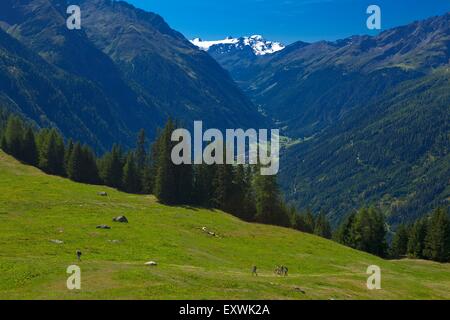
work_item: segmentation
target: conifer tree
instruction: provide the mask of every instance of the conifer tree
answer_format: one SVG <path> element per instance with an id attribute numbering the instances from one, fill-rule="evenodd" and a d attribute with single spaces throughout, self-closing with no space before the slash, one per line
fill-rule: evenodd
<path id="1" fill-rule="evenodd" d="M 171 139 L 173 131 L 176 129 L 176 125 L 170 118 L 166 125 L 159 135 L 155 143 L 152 148 L 152 154 L 153 162 L 151 167 L 154 174 L 154 193 L 160 202 L 171 205 L 180 204 L 191 204 L 195 203 L 193 194 L 194 180 L 193 168 L 191 164 L 184 164 L 176 165 L 172 160 L 172 150 L 176 144 Z"/>
<path id="2" fill-rule="evenodd" d="M 433 213 L 430 218 L 427 229 L 427 234 L 425 240 L 424 256 L 429 259 L 434 261 L 443 262 L 450 262 L 450 221 L 447 211 L 441 208 L 437 208 Z"/>
<path id="3" fill-rule="evenodd" d="M 424 258 L 425 239 L 427 235 L 427 221 L 424 219 L 418 219 L 414 224 L 411 229 L 407 247 L 407 252 L 409 257 L 414 258 L 420 259 Z"/>
<path id="4" fill-rule="evenodd" d="M 25 132 L 23 140 L 22 151 L 23 161 L 28 164 L 33 166 L 37 166 L 38 162 L 38 150 L 37 148 L 35 136 L 33 130 L 29 127 L 28 127 Z"/>
<path id="5" fill-rule="evenodd" d="M 39 146 L 40 155 L 39 160 L 39 167 L 47 173 L 61 176 L 65 175 L 64 161 L 65 151 L 64 143 L 62 138 L 56 130 L 57 129 L 52 129 L 48 131 L 43 131 L 41 135 L 42 137 Z"/>
<path id="6" fill-rule="evenodd" d="M 123 170 L 123 190 L 129 193 L 139 193 L 141 189 L 139 172 L 136 164 L 135 159 L 132 153 L 130 153 L 127 157 Z"/>
<path id="7" fill-rule="evenodd" d="M 155 168 L 156 173 L 155 178 L 154 193 L 161 203 L 172 205 L 177 203 L 176 194 L 176 187 L 175 166 L 171 159 L 171 152 L 173 145 L 171 138 L 172 133 L 176 127 L 170 118 L 165 127 L 161 132 L 159 137 L 156 143 L 154 152 L 156 153 Z"/>
<path id="8" fill-rule="evenodd" d="M 374 208 L 363 208 L 358 213 L 355 218 L 352 228 L 353 235 L 356 249 L 377 255 L 381 257 L 385 256 L 387 247 L 387 244 L 385 239 L 386 235 L 386 228 L 383 214 L 378 210 Z"/>
<path id="9" fill-rule="evenodd" d="M 214 179 L 216 175 L 216 171 L 217 166 L 213 165 L 208 165 L 204 164 L 195 166 L 194 171 L 194 185 L 195 203 L 201 206 L 208 207 L 214 207 L 214 196 L 215 192 L 214 187 Z"/>
<path id="10" fill-rule="evenodd" d="M 353 232 L 353 226 L 356 216 L 356 212 L 353 212 L 345 218 L 339 226 L 334 236 L 334 239 L 338 242 L 344 245 L 354 248 L 356 247 L 355 242 L 355 238 Z"/>
<path id="11" fill-rule="evenodd" d="M 153 172 L 151 163 L 148 156 L 146 162 L 142 171 L 141 182 L 141 192 L 144 194 L 152 194 L 154 189 L 154 172 Z"/>
<path id="12" fill-rule="evenodd" d="M 330 223 L 329 222 L 324 212 L 321 212 L 317 218 L 316 221 L 314 230 L 314 234 L 327 239 L 331 239 L 332 236 Z"/>
<path id="13" fill-rule="evenodd" d="M 314 233 L 315 227 L 315 218 L 310 208 L 308 208 L 304 216 L 304 220 L 306 229 L 305 232 L 310 233 Z"/>
<path id="14" fill-rule="evenodd" d="M 175 188 L 176 196 L 176 204 L 194 204 L 194 191 L 193 178 L 194 180 L 193 173 L 193 166 L 190 164 L 183 164 L 179 165 L 175 165 L 174 169 L 175 173 L 176 189 Z"/>
<path id="15" fill-rule="evenodd" d="M 138 135 L 137 143 L 136 144 L 135 156 L 136 168 L 141 174 L 143 170 L 146 163 L 147 156 L 146 147 L 146 137 L 145 130 L 141 129 Z"/>
<path id="16" fill-rule="evenodd" d="M 4 133 L 2 132 L 0 140 L 0 150 L 1 148 L 4 152 L 8 152 L 8 148 L 6 138 Z"/>
<path id="17" fill-rule="evenodd" d="M 234 173 L 233 166 L 228 164 L 216 165 L 215 175 L 213 184 L 214 192 L 214 198 L 213 202 L 215 207 L 228 212 L 233 212 L 233 197 L 235 189 L 234 188 L 233 179 Z"/>
<path id="18" fill-rule="evenodd" d="M 106 185 L 114 188 L 121 189 L 122 185 L 123 177 L 123 157 L 121 149 L 118 145 L 114 145 L 110 153 L 105 154 L 99 162 L 99 168 L 101 178 Z"/>
<path id="19" fill-rule="evenodd" d="M 291 222 L 292 228 L 302 232 L 308 233 L 309 229 L 308 231 L 307 225 L 305 221 L 305 215 L 297 212 L 293 207 L 289 210 L 294 213 L 291 216 Z"/>
<path id="20" fill-rule="evenodd" d="M 100 180 L 96 157 L 94 153 L 91 148 L 86 145 L 85 144 L 82 148 L 82 160 L 83 176 L 83 180 L 85 183 L 94 184 L 100 184 L 101 182 Z"/>
<path id="21" fill-rule="evenodd" d="M 67 144 L 65 151 L 64 160 L 66 171 L 68 176 L 70 177 L 69 173 L 68 172 L 69 161 L 74 147 L 74 143 L 72 139 L 70 139 Z"/>
<path id="22" fill-rule="evenodd" d="M 24 132 L 23 123 L 21 119 L 17 116 L 11 115 L 8 119 L 5 131 L 5 138 L 6 146 L 5 151 L 17 159 L 22 160 L 23 142 Z"/>
<path id="23" fill-rule="evenodd" d="M 254 172 L 255 166 L 250 165 L 246 167 L 245 174 L 245 181 L 244 186 L 247 190 L 245 196 L 245 206 L 246 216 L 249 218 L 245 220 L 252 221 L 256 220 L 255 219 L 256 211 L 256 199 L 253 185 L 254 183 Z"/>
<path id="24" fill-rule="evenodd" d="M 83 171 L 84 170 L 83 165 L 83 157 L 81 144 L 77 143 L 73 146 L 73 149 L 70 153 L 69 159 L 67 163 L 67 173 L 69 178 L 74 181 L 79 182 L 83 182 L 84 178 Z"/>
<path id="25" fill-rule="evenodd" d="M 158 168 L 159 152 L 161 141 L 162 130 L 158 130 L 156 139 L 151 146 L 150 151 L 146 157 L 145 164 L 143 169 L 142 178 L 142 191 L 147 194 L 154 194 L 155 192 L 156 177 Z"/>
<path id="26" fill-rule="evenodd" d="M 249 170 L 243 165 L 237 165 L 234 171 L 233 186 L 234 184 L 233 192 L 232 209 L 232 213 L 234 213 L 240 218 L 246 221 L 253 221 L 256 210 L 254 204 L 254 199 L 252 191 L 252 184 L 251 186 L 252 178 L 251 169 Z"/>
<path id="27" fill-rule="evenodd" d="M 290 222 L 288 215 L 281 201 L 280 193 L 275 175 L 267 176 L 257 174 L 255 177 L 255 181 L 254 185 L 255 189 L 256 211 L 255 220 L 261 223 L 284 226 L 288 226 Z"/>
<path id="28" fill-rule="evenodd" d="M 392 258 L 396 258 L 397 259 L 407 254 L 408 245 L 409 237 L 409 230 L 407 226 L 403 224 L 401 224 L 397 229 L 392 241 L 389 254 Z"/>

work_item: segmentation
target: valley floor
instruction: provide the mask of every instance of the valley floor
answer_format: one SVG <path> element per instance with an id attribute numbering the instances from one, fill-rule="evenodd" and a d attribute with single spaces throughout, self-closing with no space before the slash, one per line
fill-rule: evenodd
<path id="1" fill-rule="evenodd" d="M 188 207 L 168 207 L 158 204 L 152 196 L 129 195 L 105 187 L 82 185 L 57 177 L 48 176 L 34 168 L 22 165 L 0 151 L 0 299 L 316 299 L 450 299 L 450 265 L 423 261 L 387 261 L 314 236 L 282 228 L 246 223 L 222 212 Z M 382 272 L 382 290 L 369 291 L 366 286 L 366 270 L 369 265 L 378 265 Z M 74 263 L 81 268 L 81 290 L 69 291 L 66 286 L 67 277 L 66 268 Z M 273 271 L 276 265 L 289 266 L 289 277 L 277 277 Z M 113 223 L 112 218 L 125 214 L 130 224 Z M 102 224 L 110 225 L 112 230 L 100 230 L 95 227 Z M 215 238 L 202 231 L 203 226 L 216 233 Z M 251 271 L 254 265 L 258 266 L 259 277 L 252 276 Z M 157 261 L 158 267 L 148 267 L 143 264 L 149 261 Z M 82 251 L 82 261 L 78 262 L 75 253 L 77 249 Z M 108 198 L 97 195 L 100 191 L 107 191 Z"/>

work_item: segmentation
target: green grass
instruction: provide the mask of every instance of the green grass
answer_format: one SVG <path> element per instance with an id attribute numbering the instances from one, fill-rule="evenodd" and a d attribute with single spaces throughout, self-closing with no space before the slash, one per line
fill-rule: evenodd
<path id="1" fill-rule="evenodd" d="M 317 237 L 282 228 L 246 223 L 222 212 L 202 209 L 162 206 L 151 196 L 128 195 L 105 187 L 82 185 L 61 178 L 46 175 L 34 168 L 22 165 L 0 151 L 0 299 L 332 299 L 450 299 L 450 265 L 421 261 L 386 261 Z M 66 267 L 77 263 L 82 270 L 82 290 L 70 292 L 66 287 Z M 369 291 L 366 287 L 366 268 L 374 264 L 382 268 L 382 291 Z M 285 278 L 275 276 L 272 271 L 278 263 L 289 266 L 290 274 Z M 113 224 L 112 217 L 126 214 L 130 224 Z M 216 232 L 220 237 L 210 237 L 201 231 L 204 226 Z M 251 277 L 252 265 L 259 266 L 260 277 Z M 75 254 L 77 248 L 83 251 L 83 261 L 78 263 Z M 159 262 L 156 268 L 145 267 L 144 263 L 151 260 Z M 112 230 L 96 230 L 98 224 L 109 224 Z M 109 197 L 97 196 L 98 191 L 108 191 Z M 53 244 L 52 239 L 63 240 L 64 244 Z"/>

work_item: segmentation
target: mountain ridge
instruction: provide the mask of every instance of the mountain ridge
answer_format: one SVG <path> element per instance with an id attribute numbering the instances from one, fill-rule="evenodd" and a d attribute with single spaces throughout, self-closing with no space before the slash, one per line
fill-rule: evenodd
<path id="1" fill-rule="evenodd" d="M 274 42 L 266 40 L 263 36 L 259 35 L 253 35 L 251 36 L 247 36 L 236 38 L 229 36 L 223 40 L 209 41 L 203 41 L 202 39 L 198 38 L 191 40 L 191 43 L 198 47 L 202 50 L 206 51 L 210 53 L 225 54 L 230 52 L 234 50 L 239 51 L 239 50 L 243 51 L 250 47 L 256 56 L 261 56 L 274 53 L 282 50 L 286 47 L 279 42 Z"/>
<path id="2" fill-rule="evenodd" d="M 0 3 L 0 26 L 9 36 L 22 44 L 28 51 L 38 55 L 50 66 L 48 74 L 41 74 L 46 78 L 52 78 L 55 87 L 60 87 L 64 82 L 67 89 L 53 92 L 49 89 L 46 93 L 51 106 L 45 106 L 43 101 L 37 98 L 31 83 L 22 82 L 5 67 L 3 76 L 19 88 L 12 92 L 9 85 L 2 86 L 0 90 L 6 108 L 17 110 L 40 126 L 47 126 L 48 122 L 41 119 L 50 119 L 51 125 L 59 128 L 64 135 L 90 144 L 99 152 L 110 148 L 113 143 L 120 143 L 128 147 L 132 146 L 139 128 L 145 128 L 150 139 L 169 117 L 182 119 L 187 127 L 191 126 L 194 120 L 204 120 L 206 127 L 226 128 L 231 127 L 255 127 L 266 126 L 267 121 L 245 95 L 239 89 L 227 73 L 214 60 L 194 46 L 178 32 L 171 29 L 159 15 L 144 11 L 124 2 L 113 2 L 106 0 L 32 0 L 25 2 L 17 0 L 5 0 Z M 67 30 L 65 21 L 66 17 L 65 9 L 70 4 L 80 5 L 82 12 L 82 30 Z M 70 90 L 67 79 L 82 86 L 75 93 Z M 20 99 L 27 102 L 27 106 L 19 103 L 17 93 L 21 93 Z M 74 112 L 62 111 L 63 105 Z M 21 74 L 27 75 L 27 70 L 23 69 Z M 3 48 L 6 55 L 6 44 Z"/>

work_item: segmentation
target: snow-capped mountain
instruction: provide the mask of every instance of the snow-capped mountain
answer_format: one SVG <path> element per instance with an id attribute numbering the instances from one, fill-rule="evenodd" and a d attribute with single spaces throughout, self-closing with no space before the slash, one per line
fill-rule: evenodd
<path id="1" fill-rule="evenodd" d="M 226 39 L 213 41 L 203 41 L 202 39 L 198 38 L 191 40 L 191 43 L 198 47 L 202 50 L 210 52 L 213 51 L 216 53 L 230 53 L 236 51 L 242 51 L 246 50 L 251 49 L 255 55 L 260 56 L 274 53 L 283 50 L 285 47 L 282 43 L 269 41 L 265 39 L 260 35 L 252 35 L 254 36 L 236 38 L 228 37 Z"/>

